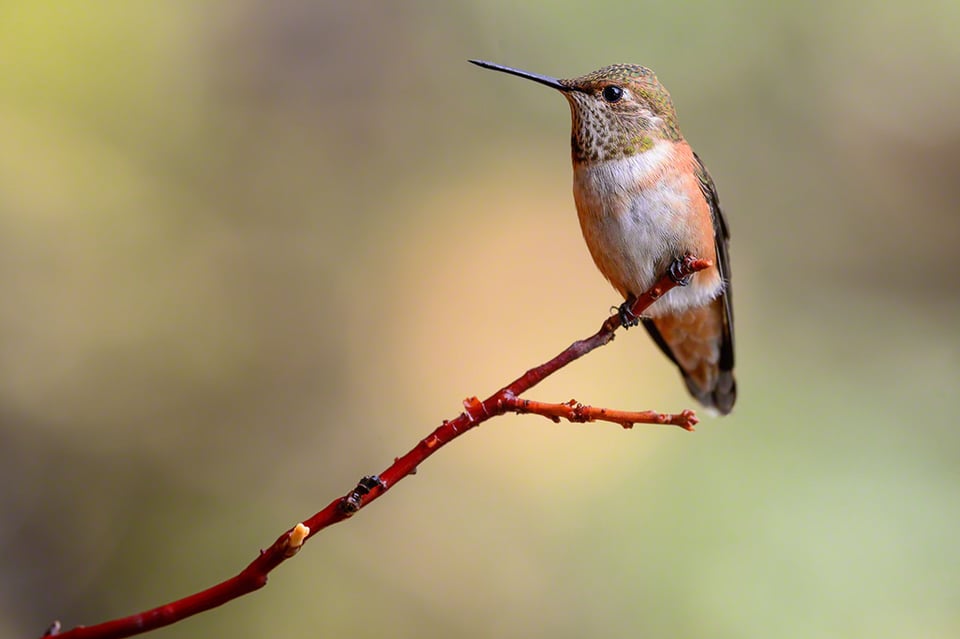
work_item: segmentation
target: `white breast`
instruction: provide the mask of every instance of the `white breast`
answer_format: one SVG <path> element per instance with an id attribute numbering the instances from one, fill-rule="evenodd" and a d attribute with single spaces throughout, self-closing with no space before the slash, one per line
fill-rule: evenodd
<path id="1" fill-rule="evenodd" d="M 622 295 L 638 295 L 648 289 L 662 274 L 671 261 L 698 246 L 697 229 L 688 224 L 693 216 L 693 207 L 682 175 L 671 169 L 672 142 L 660 142 L 653 149 L 637 155 L 599 163 L 574 165 L 574 193 L 583 234 L 592 256 L 599 269 Z M 660 315 L 706 304 L 722 292 L 722 283 L 715 268 L 696 276 L 691 286 L 675 289 L 648 310 L 650 315 Z"/>

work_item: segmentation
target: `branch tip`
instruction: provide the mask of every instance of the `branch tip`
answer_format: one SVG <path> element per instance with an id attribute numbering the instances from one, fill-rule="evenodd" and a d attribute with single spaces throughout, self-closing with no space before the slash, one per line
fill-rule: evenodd
<path id="1" fill-rule="evenodd" d="M 713 266 L 713 260 L 698 258 L 692 256 L 688 256 L 688 260 L 686 261 L 687 269 L 692 273 L 698 272 L 704 270 Z"/>

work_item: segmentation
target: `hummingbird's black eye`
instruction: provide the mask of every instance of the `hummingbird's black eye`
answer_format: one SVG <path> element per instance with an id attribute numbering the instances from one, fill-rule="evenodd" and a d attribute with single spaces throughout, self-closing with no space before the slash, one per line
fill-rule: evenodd
<path id="1" fill-rule="evenodd" d="M 614 103 L 619 101 L 623 96 L 624 92 L 622 88 L 616 85 L 607 85 L 602 91 L 602 98 L 609 103 Z"/>

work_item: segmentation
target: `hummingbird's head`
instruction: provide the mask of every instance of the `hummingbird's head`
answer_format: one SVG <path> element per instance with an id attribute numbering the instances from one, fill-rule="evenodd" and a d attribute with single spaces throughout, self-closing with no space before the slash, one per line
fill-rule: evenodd
<path id="1" fill-rule="evenodd" d="M 650 69 L 637 65 L 620 64 L 605 67 L 581 77 L 559 81 L 567 90 L 563 92 L 571 107 L 572 125 L 571 142 L 575 161 L 599 161 L 641 153 L 652 148 L 658 138 L 679 139 L 680 135 L 676 122 L 676 114 L 670 95 Z"/>
<path id="2" fill-rule="evenodd" d="M 562 92 L 570 104 L 572 117 L 571 143 L 574 162 L 595 162 L 626 157 L 650 150 L 658 139 L 679 140 L 680 136 L 676 114 L 670 95 L 650 69 L 638 65 L 622 64 L 608 66 L 580 77 L 571 79 L 556 79 L 487 62 L 471 60 L 475 65 L 516 75 L 547 85 Z"/>

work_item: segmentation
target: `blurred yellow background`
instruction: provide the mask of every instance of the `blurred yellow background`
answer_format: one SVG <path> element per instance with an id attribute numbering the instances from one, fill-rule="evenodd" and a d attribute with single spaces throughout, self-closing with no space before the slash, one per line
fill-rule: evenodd
<path id="1" fill-rule="evenodd" d="M 594 269 L 579 234 L 571 193 L 568 106 L 552 90 L 467 65 L 473 56 L 565 78 L 619 61 L 650 65 L 674 95 L 682 128 L 713 174 L 732 229 L 740 398 L 734 416 L 704 420 L 693 436 L 676 429 L 550 423 L 535 417 L 504 416 L 453 443 L 372 508 L 315 538 L 257 594 L 159 632 L 157 637 L 803 637 L 957 637 L 960 631 L 960 433 L 955 405 L 960 387 L 960 4 L 952 1 L 769 3 L 377 2 L 67 3 L 7 0 L 0 10 L 0 637 L 37 636 L 54 617 L 71 627 L 131 613 L 198 590 L 235 573 L 281 533 L 407 450 L 474 394 L 483 396 L 593 330 L 619 300 Z M 679 410 L 692 405 L 676 372 L 642 331 L 631 331 L 542 384 L 530 397 L 631 409 Z"/>

